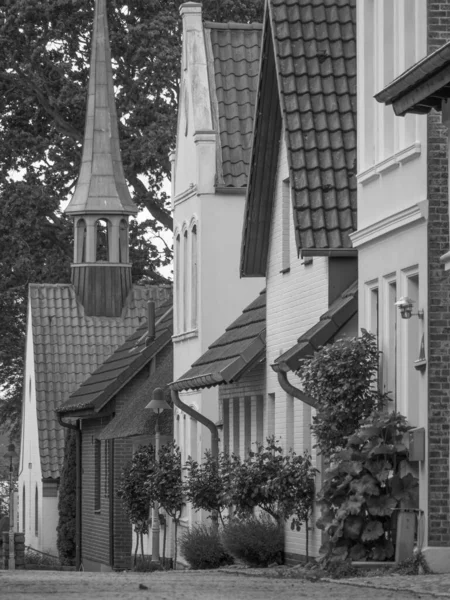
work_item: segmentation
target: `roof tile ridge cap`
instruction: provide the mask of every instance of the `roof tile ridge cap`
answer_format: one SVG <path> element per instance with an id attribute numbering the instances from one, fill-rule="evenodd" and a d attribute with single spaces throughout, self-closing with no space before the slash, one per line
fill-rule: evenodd
<path id="1" fill-rule="evenodd" d="M 235 29 L 248 30 L 262 30 L 263 24 L 256 21 L 251 23 L 241 23 L 230 21 L 225 23 L 209 21 L 203 21 L 204 28 L 214 29 L 221 30 L 231 30 Z"/>

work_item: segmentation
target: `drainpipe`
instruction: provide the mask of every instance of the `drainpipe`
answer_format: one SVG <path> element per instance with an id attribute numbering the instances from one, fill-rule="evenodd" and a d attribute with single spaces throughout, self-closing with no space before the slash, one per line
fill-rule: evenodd
<path id="1" fill-rule="evenodd" d="M 281 370 L 277 370 L 278 381 L 282 389 L 292 396 L 300 400 L 312 408 L 316 408 L 314 400 L 298 388 L 297 388 L 290 383 L 287 377 L 287 373 Z"/>
<path id="2" fill-rule="evenodd" d="M 202 424 L 210 430 L 211 434 L 211 454 L 213 459 L 217 460 L 219 452 L 219 438 L 217 426 L 209 419 L 191 407 L 186 404 L 180 399 L 178 391 L 174 390 L 171 390 L 171 397 L 174 405 L 183 411 L 191 417 Z"/>
<path id="3" fill-rule="evenodd" d="M 76 513 L 75 532 L 76 554 L 75 561 L 76 559 L 76 570 L 80 570 L 81 566 L 81 433 L 80 420 L 78 419 L 75 425 L 63 421 L 61 416 L 58 412 L 58 423 L 62 426 L 76 431 Z"/>

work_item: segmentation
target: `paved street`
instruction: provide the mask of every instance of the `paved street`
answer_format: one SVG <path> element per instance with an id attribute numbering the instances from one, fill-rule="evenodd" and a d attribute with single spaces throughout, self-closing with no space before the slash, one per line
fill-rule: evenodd
<path id="1" fill-rule="evenodd" d="M 406 578 L 380 578 L 382 588 L 378 589 L 332 582 L 312 582 L 295 579 L 272 579 L 262 576 L 249 576 L 211 572 L 178 572 L 145 574 L 133 573 L 86 573 L 39 571 L 20 571 L 12 572 L 0 571 L 0 598 L 6 600 L 97 600 L 106 599 L 135 600 L 241 600 L 297 600 L 301 599 L 322 600 L 402 600 L 418 598 L 425 600 L 440 596 L 440 591 L 448 592 L 448 580 L 446 589 L 434 588 L 436 595 L 424 594 L 420 589 L 433 590 L 433 582 L 443 582 L 440 578 L 431 578 L 429 586 L 424 578 L 407 578 L 405 584 L 411 591 L 402 591 L 396 588 L 401 580 Z M 140 585 L 145 586 L 149 589 L 140 589 Z M 415 586 L 418 592 L 412 591 Z M 444 597 L 450 597 L 445 592 Z"/>

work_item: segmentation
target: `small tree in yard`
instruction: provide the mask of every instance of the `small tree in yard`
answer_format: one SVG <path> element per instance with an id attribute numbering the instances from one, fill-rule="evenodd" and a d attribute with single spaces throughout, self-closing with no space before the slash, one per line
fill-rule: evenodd
<path id="1" fill-rule="evenodd" d="M 185 467 L 187 474 L 185 489 L 186 500 L 192 503 L 193 508 L 197 511 L 202 509 L 211 513 L 213 521 L 213 525 L 217 526 L 216 514 L 223 524 L 223 512 L 229 506 L 230 500 L 229 496 L 230 490 L 230 474 L 232 471 L 231 465 L 232 459 L 228 454 L 221 453 L 217 459 L 213 458 L 210 452 L 206 450 L 203 463 L 199 463 L 190 457 L 186 463 Z"/>
<path id="2" fill-rule="evenodd" d="M 292 516 L 291 528 L 300 531 L 302 523 L 307 524 L 313 505 L 315 487 L 314 482 L 317 471 L 312 465 L 311 458 L 307 452 L 302 456 L 297 454 L 291 449 L 285 453 L 274 437 L 268 437 L 265 447 L 261 444 L 256 444 L 258 450 L 250 452 L 248 457 L 242 461 L 235 460 L 230 464 L 232 469 L 230 480 L 230 504 L 234 505 L 238 516 L 250 515 L 255 507 L 259 507 L 275 519 L 279 526 Z"/>
<path id="3" fill-rule="evenodd" d="M 178 526 L 184 504 L 182 474 L 181 455 L 179 447 L 173 442 L 162 447 L 159 452 L 159 461 L 154 463 L 154 468 L 149 475 L 146 482 L 145 487 L 152 496 L 173 520 L 175 527 L 175 538 L 174 565 L 176 569 L 177 553 L 177 534 Z"/>
<path id="4" fill-rule="evenodd" d="M 127 464 L 123 470 L 122 476 L 117 493 L 118 497 L 122 500 L 124 507 L 137 535 L 134 557 L 134 563 L 135 567 L 139 543 L 141 543 L 141 554 L 144 558 L 143 545 L 143 535 L 148 533 L 149 529 L 149 513 L 151 504 L 154 499 L 150 491 L 146 485 L 147 480 L 154 468 L 154 449 L 152 445 L 142 446 L 134 453 L 131 461 Z"/>
<path id="5" fill-rule="evenodd" d="M 302 379 L 303 391 L 315 401 L 316 414 L 313 418 L 312 430 L 316 438 L 316 445 L 324 456 L 328 457 L 337 449 L 344 447 L 347 439 L 374 410 L 382 408 L 389 398 L 378 390 L 377 381 L 380 356 L 374 336 L 363 329 L 362 337 L 342 339 L 322 348 L 312 356 L 301 361 L 297 374 Z"/>

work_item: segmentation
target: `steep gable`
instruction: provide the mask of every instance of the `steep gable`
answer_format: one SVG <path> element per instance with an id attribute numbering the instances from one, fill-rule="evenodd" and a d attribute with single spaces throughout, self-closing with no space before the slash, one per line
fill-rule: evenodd
<path id="1" fill-rule="evenodd" d="M 241 262 L 241 275 L 265 275 L 274 189 L 273 172 L 276 167 L 281 130 L 277 123 L 280 112 L 287 149 L 294 222 L 298 252 L 351 248 L 349 235 L 356 227 L 356 59 L 355 0 L 268 0 L 263 44 L 264 48 L 258 95 L 249 189 L 247 195 Z M 271 85 L 277 85 L 278 95 L 274 97 Z"/>
<path id="2" fill-rule="evenodd" d="M 130 294 L 120 317 L 88 317 L 78 300 L 73 286 L 69 284 L 31 284 L 29 288 L 29 300 L 31 312 L 36 384 L 36 403 L 41 469 L 43 478 L 59 478 L 64 452 L 64 430 L 58 422 L 56 410 L 67 397 L 132 334 L 145 318 L 147 301 L 154 300 L 159 304 L 171 296 L 171 287 L 155 286 L 134 286 Z"/>

